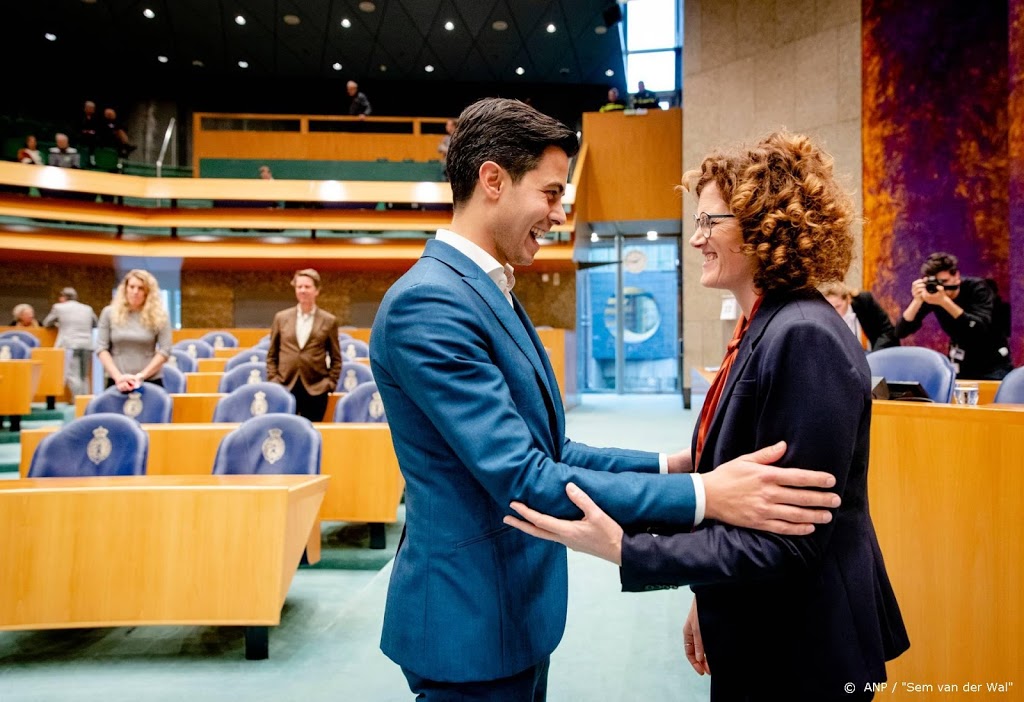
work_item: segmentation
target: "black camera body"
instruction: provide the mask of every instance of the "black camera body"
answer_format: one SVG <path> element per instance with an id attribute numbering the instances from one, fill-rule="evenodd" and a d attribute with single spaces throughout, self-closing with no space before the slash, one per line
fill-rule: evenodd
<path id="1" fill-rule="evenodd" d="M 930 276 L 925 279 L 925 285 L 926 291 L 930 294 L 937 293 L 941 285 L 936 276 Z"/>

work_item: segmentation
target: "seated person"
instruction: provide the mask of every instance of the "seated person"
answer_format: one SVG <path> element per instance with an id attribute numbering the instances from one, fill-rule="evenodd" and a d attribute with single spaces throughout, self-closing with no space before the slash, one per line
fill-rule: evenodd
<path id="1" fill-rule="evenodd" d="M 870 292 L 855 292 L 842 282 L 834 281 L 822 285 L 819 290 L 841 316 L 867 352 L 901 345 L 890 318 Z"/>
<path id="2" fill-rule="evenodd" d="M 56 133 L 55 138 L 56 146 L 50 148 L 48 155 L 48 165 L 64 168 L 81 168 L 80 155 L 77 150 L 69 145 L 69 140 L 67 135 L 63 133 Z"/>
<path id="3" fill-rule="evenodd" d="M 949 356 L 957 371 L 957 378 L 1000 380 L 1012 369 L 1007 339 L 998 329 L 994 320 L 994 296 L 991 288 L 982 277 L 961 277 L 956 256 L 943 252 L 936 252 L 929 256 L 920 269 L 922 277 L 912 282 L 912 299 L 895 326 L 897 338 L 903 338 L 919 330 L 926 316 L 934 312 L 940 326 L 949 337 Z"/>
<path id="4" fill-rule="evenodd" d="M 35 319 L 33 306 L 23 303 L 15 306 L 12 311 L 13 319 L 9 326 L 26 327 L 40 327 L 39 322 Z"/>
<path id="5" fill-rule="evenodd" d="M 608 102 L 599 108 L 599 112 L 606 112 L 617 111 L 626 109 L 626 104 L 619 96 L 619 92 L 617 88 L 613 87 L 608 90 L 607 98 L 608 96 Z"/>
<path id="6" fill-rule="evenodd" d="M 38 149 L 37 138 L 33 135 L 28 135 L 25 142 L 25 146 L 20 148 L 17 153 L 17 161 L 27 164 L 38 165 L 43 165 L 42 157 Z"/>

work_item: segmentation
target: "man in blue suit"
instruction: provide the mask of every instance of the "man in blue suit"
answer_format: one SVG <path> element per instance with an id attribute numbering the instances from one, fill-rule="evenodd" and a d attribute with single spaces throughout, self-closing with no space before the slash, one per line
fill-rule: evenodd
<path id="1" fill-rule="evenodd" d="M 690 528 L 705 518 L 785 534 L 806 534 L 831 517 L 823 508 L 837 506 L 838 497 L 804 487 L 832 487 L 832 475 L 764 466 L 782 457 L 779 446 L 742 456 L 703 476 L 693 475 L 688 451 L 670 456 L 632 450 L 595 448 L 569 441 L 564 434 L 564 416 L 556 380 L 532 323 L 512 293 L 514 266 L 530 265 L 549 229 L 566 221 L 561 201 L 566 185 L 569 159 L 579 150 L 577 136 L 565 126 L 517 101 L 488 98 L 466 108 L 452 137 L 446 164 L 455 202 L 452 225 L 427 244 L 422 258 L 386 293 L 371 334 L 371 364 L 387 413 L 400 466 L 406 481 L 406 529 L 396 555 L 388 595 L 381 647 L 403 670 L 412 691 L 425 700 L 544 701 L 548 661 L 563 633 L 566 615 L 567 571 L 565 547 L 526 536 L 501 522 L 514 499 L 560 517 L 580 516 L 564 492 L 569 481 L 598 497 L 609 515 L 628 524 Z"/>

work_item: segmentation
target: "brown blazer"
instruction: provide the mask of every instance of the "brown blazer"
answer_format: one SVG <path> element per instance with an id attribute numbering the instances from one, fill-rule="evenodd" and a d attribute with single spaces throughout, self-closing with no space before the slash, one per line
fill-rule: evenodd
<path id="1" fill-rule="evenodd" d="M 310 336 L 303 348 L 299 348 L 296 335 L 297 306 L 276 313 L 271 330 L 271 337 L 266 360 L 268 381 L 280 383 L 291 390 L 300 378 L 308 393 L 315 396 L 334 391 L 338 384 L 343 359 L 339 348 L 337 320 L 335 316 L 319 308 L 316 309 Z M 326 363 L 330 357 L 330 369 Z"/>

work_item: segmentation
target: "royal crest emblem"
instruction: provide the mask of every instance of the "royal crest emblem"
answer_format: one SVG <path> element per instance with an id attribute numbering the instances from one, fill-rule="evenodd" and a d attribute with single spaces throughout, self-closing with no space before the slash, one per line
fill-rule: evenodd
<path id="1" fill-rule="evenodd" d="M 359 384 L 355 371 L 350 369 L 346 373 L 343 383 L 343 387 L 345 391 L 350 392 Z"/>
<path id="2" fill-rule="evenodd" d="M 220 335 L 215 336 L 213 345 L 214 349 L 220 349 L 224 348 L 224 338 Z"/>
<path id="3" fill-rule="evenodd" d="M 267 413 L 268 409 L 268 404 L 266 398 L 266 393 L 262 391 L 257 391 L 250 405 L 250 412 L 252 416 L 259 416 Z"/>
<path id="4" fill-rule="evenodd" d="M 261 374 L 259 369 L 251 369 L 245 384 L 253 384 L 262 382 Z"/>
<path id="5" fill-rule="evenodd" d="M 193 359 L 197 359 L 197 348 L 195 343 L 189 343 L 186 351 L 187 355 Z"/>
<path id="6" fill-rule="evenodd" d="M 261 447 L 262 454 L 265 460 L 272 465 L 282 458 L 285 452 L 285 443 L 281 436 L 283 430 L 277 429 L 270 429 L 268 432 L 268 437 L 263 443 Z"/>
<path id="7" fill-rule="evenodd" d="M 12 356 L 9 345 L 0 346 L 0 360 L 11 360 Z"/>
<path id="8" fill-rule="evenodd" d="M 349 360 L 353 360 L 357 357 L 357 353 L 354 344 L 348 344 L 346 347 L 343 355 Z"/>
<path id="9" fill-rule="evenodd" d="M 143 412 L 143 401 L 140 393 L 136 392 L 131 392 L 123 405 L 123 412 L 127 417 L 136 418 Z"/>
<path id="10" fill-rule="evenodd" d="M 380 395 L 378 392 L 374 392 L 369 405 L 369 411 L 370 417 L 376 420 L 380 419 L 384 414 L 384 405 Z"/>
<path id="11" fill-rule="evenodd" d="M 251 354 L 249 358 L 249 362 L 260 362 L 260 357 L 256 354 Z"/>
<path id="12" fill-rule="evenodd" d="M 171 355 L 171 357 L 166 361 L 166 365 L 170 366 L 171 367 L 178 368 L 178 365 L 177 360 L 175 356 Z"/>
<path id="13" fill-rule="evenodd" d="M 112 444 L 108 437 L 109 432 L 104 426 L 100 426 L 93 430 L 93 439 L 90 440 L 86 448 L 87 457 L 94 465 L 98 465 L 109 457 L 112 451 Z"/>

